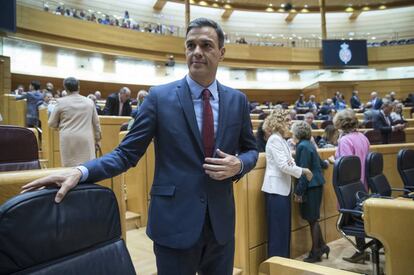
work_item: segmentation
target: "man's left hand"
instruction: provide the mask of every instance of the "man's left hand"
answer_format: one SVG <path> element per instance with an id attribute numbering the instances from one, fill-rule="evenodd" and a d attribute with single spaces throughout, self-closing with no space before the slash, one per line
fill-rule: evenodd
<path id="1" fill-rule="evenodd" d="M 240 172 L 241 168 L 241 163 L 240 159 L 235 156 L 225 153 L 218 149 L 216 152 L 218 157 L 214 158 L 205 158 L 205 163 L 203 167 L 205 171 L 212 179 L 217 180 L 223 180 L 232 177 L 236 175 Z"/>

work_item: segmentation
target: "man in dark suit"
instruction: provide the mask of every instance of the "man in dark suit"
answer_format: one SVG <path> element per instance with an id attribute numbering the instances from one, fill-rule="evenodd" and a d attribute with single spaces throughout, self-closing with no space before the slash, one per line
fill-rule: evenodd
<path id="1" fill-rule="evenodd" d="M 103 111 L 104 115 L 117 116 L 130 116 L 132 111 L 131 105 L 130 102 L 131 92 L 129 88 L 125 87 L 122 87 L 118 93 L 116 93 L 110 94 L 106 100 L 106 103 Z"/>
<path id="2" fill-rule="evenodd" d="M 375 91 L 371 93 L 371 99 L 370 101 L 372 105 L 373 109 L 378 110 L 380 110 L 383 103 L 382 99 L 378 97 L 377 91 L 376 93 Z"/>
<path id="3" fill-rule="evenodd" d="M 350 104 L 352 109 L 360 109 L 362 104 L 361 103 L 360 99 L 358 95 L 358 91 L 356 90 L 355 89 L 352 93 L 351 99 L 350 100 Z"/>
<path id="4" fill-rule="evenodd" d="M 61 186 L 55 200 L 59 203 L 64 195 L 80 181 L 97 181 L 117 175 L 136 165 L 146 150 L 150 142 L 154 139 L 156 166 L 151 195 L 147 233 L 154 243 L 158 274 L 210 274 L 231 275 L 233 269 L 234 247 L 235 211 L 232 182 L 239 179 L 254 167 L 258 156 L 250 120 L 248 101 L 243 93 L 218 83 L 215 77 L 219 62 L 225 57 L 224 34 L 218 23 L 200 17 L 189 24 L 185 42 L 187 63 L 189 68 L 189 73 L 184 79 L 152 88 L 140 108 L 131 131 L 114 151 L 98 159 L 88 162 L 64 175 L 46 177 L 22 187 L 26 190 L 55 183 Z"/>
<path id="5" fill-rule="evenodd" d="M 38 107 L 42 104 L 43 100 L 43 95 L 41 91 L 40 90 L 40 82 L 35 80 L 30 83 L 29 87 L 29 91 L 27 93 L 20 95 L 16 97 L 16 100 L 19 100 L 26 99 L 27 106 L 26 117 L 26 126 L 31 127 L 38 127 L 39 125 L 39 118 Z"/>
<path id="6" fill-rule="evenodd" d="M 392 132 L 402 130 L 405 128 L 405 124 L 400 124 L 392 125 L 392 120 L 390 115 L 393 108 L 392 102 L 384 100 L 383 105 L 382 103 L 381 109 L 373 118 L 373 128 L 380 131 L 382 136 L 382 143 L 384 144 L 388 144 L 389 142 L 390 136 Z"/>

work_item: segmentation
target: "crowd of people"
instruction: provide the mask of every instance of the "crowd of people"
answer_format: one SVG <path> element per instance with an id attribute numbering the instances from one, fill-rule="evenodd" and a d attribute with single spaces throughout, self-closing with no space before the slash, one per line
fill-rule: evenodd
<path id="1" fill-rule="evenodd" d="M 130 15 L 128 11 L 125 11 L 123 16 L 116 17 L 111 15 L 100 12 L 96 12 L 88 10 L 82 9 L 78 9 L 64 5 L 58 5 L 55 10 L 51 10 L 47 2 L 43 6 L 44 11 L 55 13 L 53 14 L 64 16 L 96 23 L 104 25 L 114 26 L 139 31 L 160 34 L 164 34 L 173 35 L 178 33 L 178 27 L 170 25 L 161 24 L 150 22 L 138 22 L 133 19 Z"/>
<path id="2" fill-rule="evenodd" d="M 96 157 L 96 154 L 100 148 L 101 132 L 100 124 L 98 115 L 121 116 L 131 116 L 130 122 L 125 126 L 125 130 L 130 129 L 133 123 L 139 107 L 143 102 L 148 93 L 146 90 L 140 90 L 137 94 L 136 99 L 131 99 L 131 90 L 127 87 L 123 87 L 117 92 L 110 94 L 104 101 L 100 91 L 96 91 L 85 96 L 79 95 L 80 87 L 79 81 L 71 76 L 63 80 L 63 90 L 55 89 L 53 83 L 47 82 L 44 89 L 41 89 L 41 83 L 36 80 L 31 81 L 28 89 L 26 92 L 24 85 L 20 84 L 10 93 L 15 96 L 16 100 L 26 100 L 26 126 L 40 129 L 39 110 L 46 109 L 49 117 L 48 126 L 59 130 L 61 161 L 63 167 L 73 167 Z M 104 104 L 103 108 L 100 106 Z"/>
<path id="3" fill-rule="evenodd" d="M 412 107 L 414 104 L 414 97 L 410 93 L 407 98 L 402 101 L 396 98 L 395 92 L 391 92 L 382 98 L 379 97 L 377 92 L 373 91 L 368 102 L 362 103 L 356 90 L 353 92 L 348 105 L 346 103 L 344 95 L 338 91 L 335 93 L 334 97 L 325 99 L 322 103 L 317 102 L 315 95 L 310 95 L 306 101 L 304 94 L 300 94 L 299 99 L 295 102 L 294 107 L 289 110 L 289 118 L 294 121 L 299 120 L 304 120 L 313 129 L 319 129 L 320 126 L 324 131 L 323 135 L 311 139 L 312 142 L 320 148 L 328 148 L 337 146 L 337 141 L 339 137 L 339 132 L 333 125 L 333 119 L 338 112 L 349 108 L 355 112 L 363 114 L 363 120 L 358 125 L 359 128 L 364 128 L 378 130 L 382 137 L 382 143 L 386 144 L 389 143 L 391 133 L 404 130 L 407 126 L 407 121 L 403 113 L 403 107 L 408 106 Z M 259 150 L 263 152 L 266 140 L 266 136 L 262 130 L 263 125 L 260 125 L 256 135 Z M 267 116 L 262 109 L 256 103 L 251 103 L 251 113 L 259 114 L 259 119 L 263 119 Z M 276 110 L 277 108 L 288 109 L 288 105 L 283 103 L 273 106 Z M 313 120 L 321 120 L 322 122 L 319 127 Z M 293 148 L 295 147 L 290 138 L 289 145 Z"/>

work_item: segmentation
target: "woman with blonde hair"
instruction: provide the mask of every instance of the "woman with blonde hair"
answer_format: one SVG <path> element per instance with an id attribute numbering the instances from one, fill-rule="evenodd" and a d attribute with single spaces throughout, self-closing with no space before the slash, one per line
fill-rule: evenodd
<path id="1" fill-rule="evenodd" d="M 369 150 L 370 145 L 369 141 L 365 135 L 357 131 L 358 126 L 359 124 L 354 111 L 349 109 L 340 111 L 336 114 L 333 120 L 333 123 L 336 129 L 340 130 L 340 136 L 338 140 L 338 147 L 336 151 L 335 158 L 352 155 L 359 157 L 361 164 L 361 181 L 366 191 L 368 191 L 368 186 L 365 177 L 365 163 Z M 344 257 L 343 259 L 349 262 L 356 263 L 363 262 L 367 259 L 367 255 L 364 253 L 357 252 L 350 257 Z M 357 246 L 360 251 L 364 251 L 365 239 L 356 237 Z"/>
<path id="2" fill-rule="evenodd" d="M 284 138 L 289 133 L 290 119 L 288 110 L 278 109 L 272 112 L 265 120 L 263 126 L 264 131 L 271 134 L 266 145 L 266 168 L 262 190 L 265 194 L 268 230 L 268 257 L 276 256 L 289 257 L 290 253 L 291 215 L 291 176 L 298 178 L 304 175 L 308 180 L 312 180 L 312 173 L 309 169 L 298 167 L 295 163 L 289 146 Z"/>

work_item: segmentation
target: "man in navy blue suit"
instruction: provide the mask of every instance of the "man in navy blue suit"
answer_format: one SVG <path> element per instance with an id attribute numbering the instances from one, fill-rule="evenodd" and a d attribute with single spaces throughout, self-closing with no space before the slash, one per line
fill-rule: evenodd
<path id="1" fill-rule="evenodd" d="M 114 151 L 98 159 L 90 161 L 64 174 L 52 176 L 37 180 L 23 187 L 24 191 L 55 183 L 61 187 L 56 196 L 56 202 L 60 202 L 67 192 L 80 182 L 87 181 L 94 182 L 120 174 L 136 164 L 145 152 L 150 142 L 154 139 L 156 162 L 154 181 L 150 192 L 151 196 L 147 233 L 154 243 L 158 274 L 219 274 L 233 274 L 235 211 L 232 182 L 239 179 L 255 166 L 258 155 L 250 121 L 248 101 L 243 93 L 220 84 L 215 78 L 219 62 L 223 60 L 225 52 L 223 31 L 217 23 L 208 19 L 200 18 L 191 22 L 187 30 L 185 45 L 189 73 L 184 79 L 152 88 L 138 112 L 135 122 L 127 136 Z"/>

